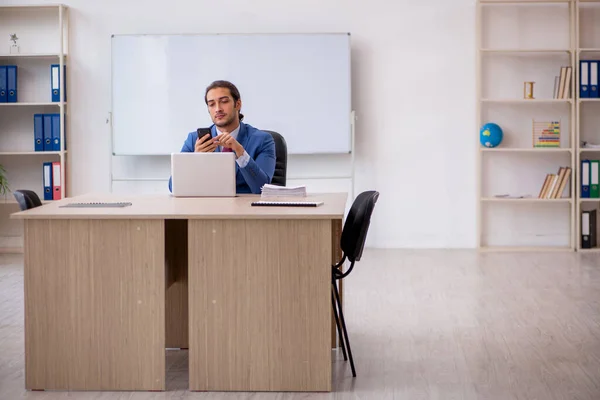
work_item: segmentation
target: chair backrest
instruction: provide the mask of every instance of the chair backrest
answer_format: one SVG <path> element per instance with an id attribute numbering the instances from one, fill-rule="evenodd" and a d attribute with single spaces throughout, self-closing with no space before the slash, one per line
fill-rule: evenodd
<path id="1" fill-rule="evenodd" d="M 341 241 L 341 248 L 347 258 L 352 262 L 360 260 L 366 240 L 371 218 L 374 208 L 379 196 L 379 192 L 375 191 L 366 191 L 359 194 L 354 201 L 347 216 L 342 232 Z"/>
<path id="2" fill-rule="evenodd" d="M 281 186 L 286 186 L 287 164 L 287 144 L 285 140 L 282 135 L 273 131 L 263 130 L 272 136 L 275 142 L 276 152 L 276 163 L 274 175 L 271 184 Z"/>
<path id="3" fill-rule="evenodd" d="M 17 190 L 13 192 L 13 194 L 16 200 L 19 205 L 21 211 L 23 211 L 37 207 L 41 206 L 42 204 L 41 200 L 35 192 L 30 190 Z"/>

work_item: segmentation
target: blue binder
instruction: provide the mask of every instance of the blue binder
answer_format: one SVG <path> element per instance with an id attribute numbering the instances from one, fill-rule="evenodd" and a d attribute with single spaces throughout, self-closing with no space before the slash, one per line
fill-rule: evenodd
<path id="1" fill-rule="evenodd" d="M 585 60 L 580 60 L 580 98 L 589 98 L 589 82 L 590 78 L 589 61 Z"/>
<path id="2" fill-rule="evenodd" d="M 581 160 L 581 175 L 580 180 L 581 178 L 581 198 L 590 198 L 590 183 L 591 169 L 590 160 Z"/>
<path id="3" fill-rule="evenodd" d="M 51 96 L 52 102 L 60 102 L 60 91 L 64 89 L 64 101 L 67 101 L 66 90 L 66 65 L 63 65 L 63 84 L 60 83 L 60 75 L 59 71 L 60 65 L 58 64 L 51 64 L 51 90 L 52 88 Z"/>
<path id="4" fill-rule="evenodd" d="M 53 200 L 52 179 L 52 162 L 43 162 L 43 178 L 44 196 L 44 200 Z"/>
<path id="5" fill-rule="evenodd" d="M 7 83 L 8 85 L 7 67 L 5 66 L 0 66 L 0 103 L 4 103 L 7 102 Z"/>
<path id="6" fill-rule="evenodd" d="M 590 91 L 589 98 L 599 98 L 599 84 L 598 79 L 599 81 L 600 65 L 600 61 L 596 60 L 591 60 L 589 66 L 590 64 Z"/>
<path id="7" fill-rule="evenodd" d="M 52 114 L 43 114 L 43 139 L 44 143 L 43 150 L 46 151 L 53 151 L 52 134 Z"/>
<path id="8" fill-rule="evenodd" d="M 43 125 L 43 114 L 34 114 L 34 145 L 35 151 L 44 151 Z"/>
<path id="9" fill-rule="evenodd" d="M 57 114 L 50 114 L 52 122 L 52 150 L 55 151 L 60 151 L 61 149 L 60 132 L 60 114 L 56 113 Z"/>
<path id="10" fill-rule="evenodd" d="M 6 66 L 7 70 L 7 90 L 8 94 L 7 97 L 7 102 L 12 103 L 17 103 L 17 66 L 10 65 Z"/>

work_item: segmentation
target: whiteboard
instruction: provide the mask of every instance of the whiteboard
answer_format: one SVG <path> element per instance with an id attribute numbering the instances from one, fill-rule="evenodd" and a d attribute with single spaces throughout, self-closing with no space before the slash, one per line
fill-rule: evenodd
<path id="1" fill-rule="evenodd" d="M 212 124 L 204 99 L 205 88 L 215 80 L 229 80 L 237 86 L 241 94 L 243 121 L 259 129 L 275 131 L 283 135 L 287 143 L 289 154 L 322 154 L 347 153 L 351 151 L 351 97 L 350 36 L 347 32 L 326 34 L 215 34 L 181 35 L 113 35 L 111 40 L 112 132 L 113 155 L 157 155 L 180 151 L 188 133 Z"/>

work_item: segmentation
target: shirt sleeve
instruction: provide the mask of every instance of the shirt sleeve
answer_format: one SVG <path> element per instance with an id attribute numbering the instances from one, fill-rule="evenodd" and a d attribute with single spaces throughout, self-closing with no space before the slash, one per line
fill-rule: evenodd
<path id="1" fill-rule="evenodd" d="M 249 154 L 244 150 L 244 151 L 243 155 L 237 158 L 236 161 L 240 168 L 245 168 L 248 163 L 250 159 L 250 158 Z"/>

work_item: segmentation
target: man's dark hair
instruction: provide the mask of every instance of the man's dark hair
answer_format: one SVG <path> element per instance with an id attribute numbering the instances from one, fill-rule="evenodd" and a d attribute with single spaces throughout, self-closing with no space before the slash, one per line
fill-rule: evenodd
<path id="1" fill-rule="evenodd" d="M 240 95 L 239 91 L 236 86 L 232 83 L 228 81 L 222 80 L 218 80 L 213 82 L 206 88 L 205 95 L 205 102 L 207 105 L 207 95 L 210 90 L 217 88 L 224 88 L 229 89 L 231 95 L 235 104 L 240 99 Z M 244 117 L 240 111 L 239 116 L 240 121 L 242 121 Z"/>

